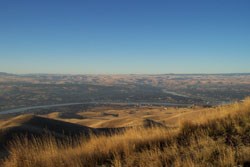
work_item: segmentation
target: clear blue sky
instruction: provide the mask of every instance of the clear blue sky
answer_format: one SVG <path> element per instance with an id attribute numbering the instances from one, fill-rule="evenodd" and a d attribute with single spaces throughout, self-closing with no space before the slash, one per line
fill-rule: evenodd
<path id="1" fill-rule="evenodd" d="M 0 71 L 15 73 L 67 73 L 90 74 L 103 73 L 107 74 L 120 73 L 217 73 L 250 72 L 250 0 L 244 0 L 138 0 L 60 0 L 56 1 L 48 0 L 0 0 Z"/>

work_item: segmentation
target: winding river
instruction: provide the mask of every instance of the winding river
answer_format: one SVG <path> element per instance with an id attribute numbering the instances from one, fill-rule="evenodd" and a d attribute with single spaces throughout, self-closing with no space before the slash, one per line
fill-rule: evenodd
<path id="1" fill-rule="evenodd" d="M 86 102 L 84 103 L 65 103 L 61 104 L 43 105 L 35 106 L 25 107 L 0 111 L 0 115 L 9 114 L 14 114 L 28 112 L 28 111 L 31 112 L 31 110 L 40 109 L 46 109 L 60 107 L 66 106 L 83 105 L 144 105 L 161 106 L 189 106 L 192 104 L 182 104 L 170 103 L 152 102 L 123 102 L 119 103 L 111 102 Z"/>

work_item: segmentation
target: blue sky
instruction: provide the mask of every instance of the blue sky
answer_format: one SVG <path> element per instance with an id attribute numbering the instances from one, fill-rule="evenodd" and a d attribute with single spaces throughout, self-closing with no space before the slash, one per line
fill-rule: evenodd
<path id="1" fill-rule="evenodd" d="M 15 73 L 57 73 L 90 74 L 158 73 L 219 73 L 250 72 L 250 0 L 245 0 L 122 0 L 70 0 L 66 1 L 62 0 L 55 1 L 49 0 L 31 1 L 23 0 L 0 0 L 0 71 Z"/>

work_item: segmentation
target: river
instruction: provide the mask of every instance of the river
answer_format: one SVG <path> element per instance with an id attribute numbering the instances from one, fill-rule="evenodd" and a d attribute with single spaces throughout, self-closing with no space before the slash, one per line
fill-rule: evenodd
<path id="1" fill-rule="evenodd" d="M 172 103 L 154 102 L 123 102 L 119 103 L 111 102 L 86 102 L 84 103 L 66 103 L 60 104 L 44 105 L 34 106 L 24 107 L 13 109 L 6 110 L 2 111 L 0 111 L 0 115 L 9 114 L 13 114 L 22 113 L 37 109 L 46 109 L 60 107 L 66 106 L 81 105 L 144 105 L 161 106 L 178 106 L 183 107 L 192 105 L 190 104 L 180 104 Z"/>

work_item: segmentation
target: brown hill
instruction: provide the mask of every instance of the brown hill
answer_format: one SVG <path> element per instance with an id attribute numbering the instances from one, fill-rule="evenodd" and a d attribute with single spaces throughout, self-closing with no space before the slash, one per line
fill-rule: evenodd
<path id="1" fill-rule="evenodd" d="M 0 166 L 10 167 L 21 166 L 34 167 L 39 166 L 43 167 L 62 166 L 66 167 L 77 166 L 145 166 L 226 166 L 249 166 L 250 162 L 250 135 L 249 131 L 250 127 L 250 99 L 248 98 L 241 102 L 209 109 L 202 112 L 193 112 L 192 117 L 189 112 L 184 112 L 183 121 L 175 128 L 165 128 L 161 122 L 151 119 L 144 120 L 144 127 L 140 126 L 126 129 L 123 133 L 108 135 L 91 136 L 86 140 L 79 139 L 75 141 L 74 145 L 66 143 L 62 143 L 53 137 L 45 137 L 40 139 L 30 140 L 18 138 L 7 148 L 9 155 L 0 161 Z M 7 128 L 24 124 L 40 126 L 42 125 L 38 122 L 32 123 L 32 120 L 37 118 L 41 121 L 40 117 L 28 116 L 14 118 L 8 122 L 2 123 L 2 127 Z M 105 131 L 108 129 L 93 129 L 93 131 Z M 45 118 L 46 121 L 51 121 L 54 125 L 54 120 Z M 174 119 L 179 115 L 174 115 L 169 118 Z M 190 117 L 193 118 L 190 122 Z"/>
<path id="2" fill-rule="evenodd" d="M 102 134 L 106 134 L 115 133 L 123 129 L 124 128 L 93 128 L 72 123 L 62 121 L 33 115 L 23 115 L 11 119 L 1 124 L 0 135 L 0 150 L 4 150 L 5 145 L 14 138 L 18 136 L 31 138 L 32 137 L 41 137 L 47 135 L 49 135 L 57 138 L 58 139 L 66 139 L 69 137 L 74 137 L 82 135 L 89 137 L 90 134 L 96 134 L 94 135 Z"/>
<path id="3" fill-rule="evenodd" d="M 88 127 L 83 126 L 76 124 L 65 122 L 57 120 L 45 118 L 37 116 L 31 115 L 25 115 L 23 116 L 19 116 L 12 119 L 3 123 L 2 123 L 0 131 L 0 148 L 4 149 L 3 148 L 4 145 L 13 138 L 17 136 L 21 136 L 25 135 L 30 137 L 33 136 L 37 137 L 46 135 L 51 135 L 57 138 L 61 138 L 62 139 L 68 136 L 73 136 L 82 134 L 87 135 L 91 132 L 96 132 L 96 130 Z"/>

